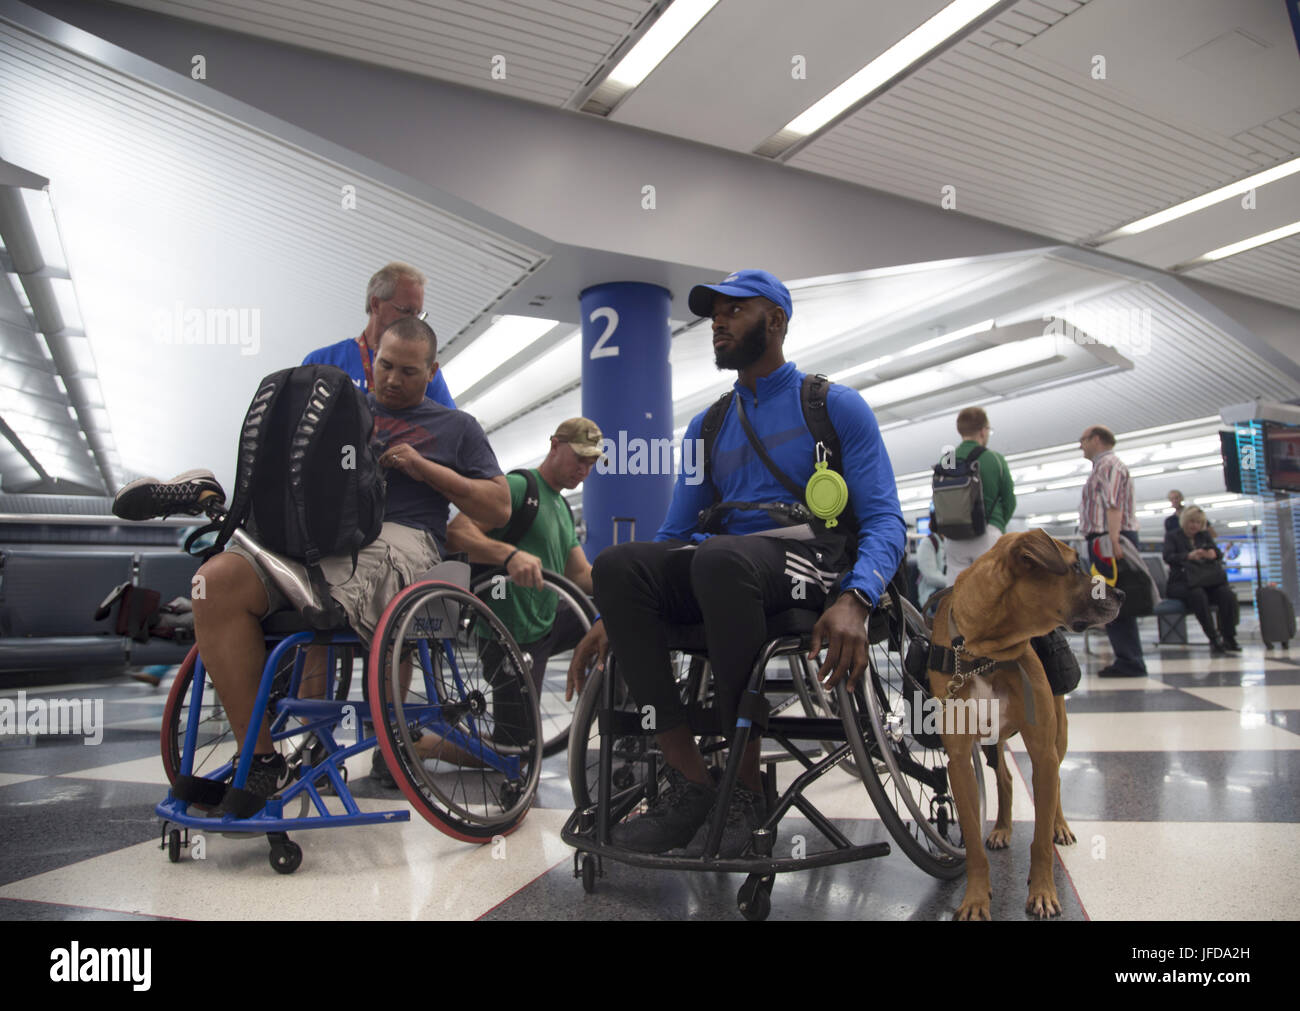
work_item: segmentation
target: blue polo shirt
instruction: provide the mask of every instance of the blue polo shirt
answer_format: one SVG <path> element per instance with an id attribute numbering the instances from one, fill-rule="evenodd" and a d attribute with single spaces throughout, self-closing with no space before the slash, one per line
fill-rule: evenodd
<path id="1" fill-rule="evenodd" d="M 902 516 L 893 471 L 874 414 L 857 389 L 833 383 L 827 394 L 827 412 L 841 443 L 843 472 L 859 527 L 859 545 L 856 565 L 842 582 L 843 589 L 860 589 L 875 604 L 903 558 L 907 530 Z M 740 424 L 733 398 L 714 442 L 711 479 L 688 485 L 685 469 L 678 475 L 667 514 L 655 540 L 700 541 L 710 536 L 696 532 L 698 513 L 716 500 L 771 503 L 796 501 L 755 453 Z M 804 374 L 788 361 L 773 373 L 756 381 L 756 394 L 737 381 L 734 393 L 744 400 L 747 417 L 773 461 L 801 488 L 815 469 L 815 442 L 802 417 L 801 388 Z M 723 517 L 725 534 L 759 533 L 779 526 L 766 512 L 733 510 Z M 704 412 L 694 416 L 683 437 L 701 447 Z"/>
<path id="2" fill-rule="evenodd" d="M 355 337 L 310 352 L 303 360 L 302 365 L 317 364 L 326 364 L 340 368 L 348 374 L 356 386 L 364 392 L 368 392 L 360 350 Z M 455 405 L 440 368 L 434 375 L 426 390 L 426 398 L 454 410 Z"/>

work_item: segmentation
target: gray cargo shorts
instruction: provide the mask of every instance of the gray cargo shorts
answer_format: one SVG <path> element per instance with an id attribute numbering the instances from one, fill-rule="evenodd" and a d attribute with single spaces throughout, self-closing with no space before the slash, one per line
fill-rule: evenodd
<path id="1" fill-rule="evenodd" d="M 378 537 L 358 553 L 355 573 L 350 555 L 329 556 L 321 560 L 321 569 L 330 587 L 330 594 L 343 608 L 354 631 L 368 644 L 383 612 L 401 589 L 412 583 L 440 561 L 435 540 L 428 531 L 385 521 Z M 230 543 L 225 549 L 241 556 L 250 564 L 262 583 L 268 597 L 268 607 L 262 619 L 279 610 L 290 609 L 290 604 L 259 563 L 246 551 Z"/>

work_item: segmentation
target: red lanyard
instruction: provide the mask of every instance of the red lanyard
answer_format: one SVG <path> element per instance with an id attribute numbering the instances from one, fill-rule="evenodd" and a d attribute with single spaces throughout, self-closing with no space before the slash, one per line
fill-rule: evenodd
<path id="1" fill-rule="evenodd" d="M 373 382 L 371 358 L 371 354 L 365 339 L 364 334 L 357 339 L 363 370 L 365 382 L 365 389 L 368 391 L 373 390 Z"/>

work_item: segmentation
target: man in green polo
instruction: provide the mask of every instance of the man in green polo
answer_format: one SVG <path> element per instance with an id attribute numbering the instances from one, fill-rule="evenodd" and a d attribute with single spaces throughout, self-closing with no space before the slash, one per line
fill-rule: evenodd
<path id="1" fill-rule="evenodd" d="M 462 513 L 453 519 L 447 529 L 447 550 L 466 553 L 472 563 L 504 566 L 510 578 L 491 589 L 484 598 L 524 652 L 531 657 L 533 682 L 540 692 L 549 657 L 573 647 L 585 633 L 571 608 L 561 609 L 557 618 L 558 595 L 543 588 L 542 570 L 561 573 L 588 595 L 593 594 L 591 566 L 579 543 L 572 515 L 560 492 L 578 487 L 601 458 L 602 433 L 593 421 L 581 417 L 565 420 L 550 438 L 550 449 L 544 461 L 531 471 L 532 481 L 519 473 L 508 474 L 513 521 L 533 513 L 533 519 L 519 535 L 508 525 L 489 530 Z M 494 664 L 493 646 L 487 647 L 482 658 L 486 667 Z M 529 501 L 529 484 L 535 488 L 536 500 Z"/>
<path id="2" fill-rule="evenodd" d="M 956 423 L 957 429 L 963 440 L 954 453 L 958 461 L 966 460 L 975 449 L 980 448 L 978 460 L 987 525 L 983 535 L 966 540 L 946 539 L 948 575 L 953 580 L 996 542 L 1003 533 L 1015 510 L 1016 500 L 1011 474 L 1005 459 L 998 453 L 986 448 L 992 431 L 985 411 L 979 407 L 968 407 L 959 412 Z"/>

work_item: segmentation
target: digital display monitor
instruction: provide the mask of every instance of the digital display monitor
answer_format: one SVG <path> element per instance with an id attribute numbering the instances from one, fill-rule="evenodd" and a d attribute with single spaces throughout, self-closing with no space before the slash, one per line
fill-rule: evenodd
<path id="1" fill-rule="evenodd" d="M 1265 422 L 1263 427 L 1264 443 L 1269 488 L 1276 491 L 1300 492 L 1300 427 Z"/>
<path id="2" fill-rule="evenodd" d="M 918 534 L 923 537 L 928 535 L 930 531 L 930 521 L 928 516 L 917 517 L 916 524 Z"/>

